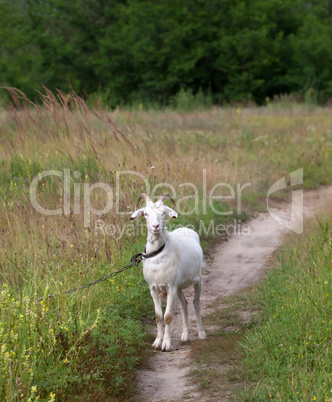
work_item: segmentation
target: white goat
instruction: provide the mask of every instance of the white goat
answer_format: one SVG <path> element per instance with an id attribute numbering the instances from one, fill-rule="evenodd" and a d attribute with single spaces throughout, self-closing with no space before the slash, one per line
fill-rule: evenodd
<path id="1" fill-rule="evenodd" d="M 148 232 L 145 254 L 146 258 L 143 262 L 143 274 L 150 287 L 151 295 L 154 302 L 157 327 L 157 336 L 153 344 L 154 348 L 166 351 L 172 350 L 170 331 L 170 323 L 177 298 L 179 299 L 183 321 L 182 341 L 189 341 L 189 330 L 187 302 L 182 290 L 194 284 L 194 303 L 199 339 L 206 338 L 201 319 L 200 310 L 200 299 L 202 288 L 202 273 L 203 255 L 198 234 L 193 230 L 186 228 L 179 228 L 171 232 L 166 230 L 166 215 L 177 219 L 177 212 L 163 204 L 165 197 L 170 198 L 175 206 L 175 202 L 169 194 L 165 193 L 160 196 L 157 202 L 153 203 L 147 195 L 143 193 L 138 199 L 136 209 L 141 198 L 145 199 L 146 207 L 136 210 L 129 219 L 134 219 L 141 216 L 145 216 Z M 166 308 L 163 320 L 162 301 L 166 297 Z M 165 333 L 163 330 L 165 321 Z"/>

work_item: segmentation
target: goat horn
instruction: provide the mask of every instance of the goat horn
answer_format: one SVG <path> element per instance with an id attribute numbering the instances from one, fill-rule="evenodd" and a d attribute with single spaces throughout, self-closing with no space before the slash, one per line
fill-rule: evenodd
<path id="1" fill-rule="evenodd" d="M 137 211 L 139 202 L 143 197 L 145 199 L 146 203 L 150 201 L 151 201 L 149 196 L 145 193 L 141 193 L 143 194 L 140 194 L 137 200 L 135 208 Z"/>
<path id="2" fill-rule="evenodd" d="M 176 208 L 176 204 L 175 201 L 170 194 L 166 193 L 164 193 L 160 195 L 158 199 L 158 200 L 162 201 L 166 198 L 169 198 L 172 202 L 174 206 L 174 210 Z"/>

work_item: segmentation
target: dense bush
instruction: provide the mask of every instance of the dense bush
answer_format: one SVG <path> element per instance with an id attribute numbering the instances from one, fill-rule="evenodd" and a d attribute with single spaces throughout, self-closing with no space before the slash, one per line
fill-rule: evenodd
<path id="1" fill-rule="evenodd" d="M 325 101 L 332 96 L 332 26 L 328 0 L 305 1 L 301 0 L 189 0 L 185 2 L 174 1 L 118 0 L 110 2 L 90 0 L 51 0 L 46 3 L 39 0 L 2 0 L 0 4 L 0 85 L 14 86 L 34 97 L 36 89 L 41 82 L 51 89 L 60 89 L 68 91 L 68 81 L 79 94 L 98 92 L 106 102 L 114 106 L 120 103 L 146 102 L 177 103 L 176 93 L 187 88 L 190 94 L 206 94 L 216 102 L 253 101 L 261 103 L 275 95 L 286 93 L 297 93 L 304 99 L 312 101 Z"/>

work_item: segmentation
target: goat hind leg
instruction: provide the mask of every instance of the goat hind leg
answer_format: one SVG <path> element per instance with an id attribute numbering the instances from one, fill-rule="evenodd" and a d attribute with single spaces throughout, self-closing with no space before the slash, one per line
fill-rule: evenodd
<path id="1" fill-rule="evenodd" d="M 188 314 L 188 310 L 187 303 L 186 299 L 182 290 L 178 290 L 178 292 L 177 293 L 181 309 L 182 316 L 183 322 L 183 331 L 181 339 L 183 341 L 188 341 L 189 339 L 189 329 Z"/>
<path id="2" fill-rule="evenodd" d="M 195 293 L 194 294 L 194 306 L 196 318 L 198 333 L 199 338 L 201 339 L 205 339 L 207 337 L 206 336 L 202 323 L 200 309 L 200 298 L 202 290 L 202 280 L 198 281 L 200 282 L 195 283 L 194 288 Z"/>

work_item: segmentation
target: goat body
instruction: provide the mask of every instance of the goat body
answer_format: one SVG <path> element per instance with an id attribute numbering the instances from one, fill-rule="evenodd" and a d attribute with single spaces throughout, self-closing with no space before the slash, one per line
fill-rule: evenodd
<path id="1" fill-rule="evenodd" d="M 149 283 L 150 287 L 153 287 L 157 289 L 162 288 L 174 287 L 181 290 L 186 288 L 195 283 L 201 281 L 201 271 L 203 260 L 203 255 L 199 240 L 197 233 L 190 229 L 184 228 L 180 228 L 169 233 L 165 228 L 165 248 L 161 253 L 152 259 L 143 260 L 143 272 L 145 280 Z M 148 252 L 156 248 L 155 244 L 148 242 L 146 248 Z M 156 243 L 159 247 L 159 242 L 156 238 Z"/>

